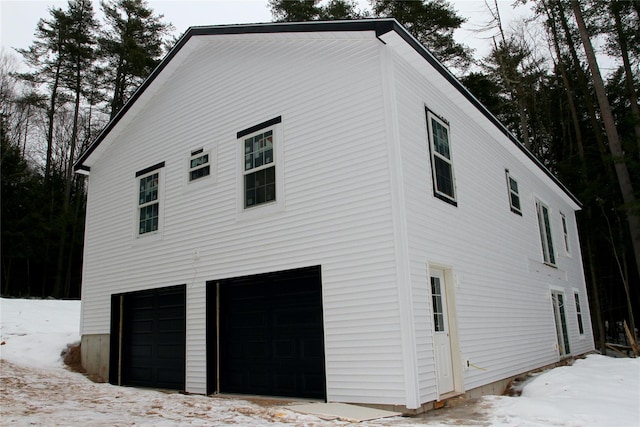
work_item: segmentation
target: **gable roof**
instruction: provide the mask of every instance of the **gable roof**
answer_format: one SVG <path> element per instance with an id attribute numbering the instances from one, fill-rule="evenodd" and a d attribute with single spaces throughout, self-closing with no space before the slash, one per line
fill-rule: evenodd
<path id="1" fill-rule="evenodd" d="M 581 203 L 555 175 L 548 169 L 476 98 L 462 84 L 459 80 L 397 21 L 393 18 L 340 21 L 314 21 L 290 23 L 269 23 L 190 27 L 166 56 L 134 93 L 117 114 L 105 127 L 90 146 L 81 155 L 74 165 L 74 171 L 80 173 L 87 173 L 91 170 L 85 163 L 113 129 L 130 110 L 147 89 L 169 65 L 182 50 L 192 37 L 218 35 L 261 34 L 289 33 L 332 32 L 351 32 L 374 31 L 376 36 L 384 43 L 382 37 L 390 33 L 395 34 L 426 61 L 503 134 L 512 142 L 546 175 L 579 207 Z"/>

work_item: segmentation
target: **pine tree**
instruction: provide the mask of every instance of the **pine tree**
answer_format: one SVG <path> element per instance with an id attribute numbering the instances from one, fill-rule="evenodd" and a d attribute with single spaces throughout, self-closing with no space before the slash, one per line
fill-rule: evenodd
<path id="1" fill-rule="evenodd" d="M 273 17 L 276 22 L 298 22 L 318 20 L 341 20 L 356 19 L 364 17 L 365 13 L 361 12 L 356 9 L 356 3 L 352 0 L 331 0 L 326 4 L 322 4 L 320 0 L 269 0 L 269 6 L 272 12 Z"/>
<path id="2" fill-rule="evenodd" d="M 69 22 L 67 16 L 62 9 L 58 8 L 48 9 L 51 16 L 50 20 L 42 19 L 38 22 L 35 34 L 36 39 L 28 49 L 16 49 L 24 58 L 26 63 L 33 71 L 20 75 L 23 80 L 39 85 L 46 85 L 48 91 L 47 124 L 46 143 L 47 147 L 44 178 L 45 186 L 49 181 L 52 172 L 54 141 L 54 130 L 55 114 L 60 102 L 60 82 L 65 55 L 65 44 L 67 43 Z"/>
<path id="3" fill-rule="evenodd" d="M 429 0 L 413 1 L 391 0 L 372 0 L 373 10 L 374 15 L 380 17 L 395 17 L 413 36 L 433 53 L 435 57 L 446 65 L 464 70 L 471 64 L 471 50 L 453 39 L 454 31 L 459 28 L 466 20 L 457 14 L 450 3 L 445 0 Z"/>
<path id="4" fill-rule="evenodd" d="M 104 70 L 107 85 L 110 89 L 110 118 L 114 117 L 141 82 L 149 75 L 159 62 L 160 58 L 163 53 L 163 37 L 172 29 L 171 25 L 161 21 L 163 15 L 155 15 L 145 0 L 116 0 L 102 2 L 101 7 L 105 16 L 106 26 L 102 31 L 99 38 L 100 54 L 106 63 Z"/>

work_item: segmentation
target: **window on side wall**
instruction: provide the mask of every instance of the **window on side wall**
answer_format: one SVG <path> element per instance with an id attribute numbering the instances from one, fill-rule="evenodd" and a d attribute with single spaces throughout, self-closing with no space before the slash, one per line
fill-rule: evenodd
<path id="1" fill-rule="evenodd" d="M 511 176 L 509 170 L 505 170 L 510 205 L 511 211 L 519 215 L 522 215 L 520 200 L 519 189 L 517 180 Z"/>
<path id="2" fill-rule="evenodd" d="M 277 193 L 281 191 L 281 182 L 277 182 L 278 178 L 277 168 L 282 167 L 278 163 L 278 146 L 281 142 L 277 140 L 277 124 L 281 123 L 281 116 L 237 133 L 242 147 L 242 203 L 245 210 L 263 205 L 276 203 L 283 195 Z"/>
<path id="3" fill-rule="evenodd" d="M 542 248 L 544 262 L 555 267 L 556 260 L 553 243 L 549 211 L 548 207 L 540 201 L 536 199 L 536 205 L 537 217 Z"/>
<path id="4" fill-rule="evenodd" d="M 563 235 L 563 239 L 565 251 L 566 254 L 569 255 L 571 254 L 570 249 L 569 239 L 568 226 L 567 219 L 565 214 L 561 212 L 560 214 L 561 218 L 562 227 Z"/>
<path id="5" fill-rule="evenodd" d="M 454 171 L 451 150 L 449 124 L 437 116 L 427 109 L 426 110 L 431 165 L 435 197 L 439 198 L 457 207 Z"/>
<path id="6" fill-rule="evenodd" d="M 160 229 L 161 224 L 160 205 L 161 201 L 162 169 L 165 163 L 163 162 L 142 170 L 136 173 L 137 189 L 137 235 L 140 236 L 148 235 L 157 233 Z"/>
<path id="7" fill-rule="evenodd" d="M 201 148 L 191 152 L 191 156 L 189 159 L 189 182 L 192 182 L 208 176 L 210 175 L 211 171 L 211 160 L 209 151 L 206 152 Z"/>
<path id="8" fill-rule="evenodd" d="M 579 332 L 580 335 L 584 335 L 584 329 L 583 322 L 582 313 L 579 294 L 576 292 L 574 295 L 576 311 L 577 320 Z"/>

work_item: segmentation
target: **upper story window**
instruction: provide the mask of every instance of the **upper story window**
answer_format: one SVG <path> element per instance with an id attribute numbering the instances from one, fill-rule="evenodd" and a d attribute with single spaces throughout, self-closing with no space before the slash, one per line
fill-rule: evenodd
<path id="1" fill-rule="evenodd" d="M 160 227 L 161 176 L 161 168 L 165 167 L 163 162 L 140 171 L 136 173 L 138 201 L 137 216 L 137 234 L 141 235 L 153 233 L 158 231 Z"/>
<path id="2" fill-rule="evenodd" d="M 511 211 L 519 215 L 522 215 L 519 192 L 518 183 L 510 174 L 509 170 L 505 170 L 506 175 L 509 198 Z"/>
<path id="3" fill-rule="evenodd" d="M 191 156 L 189 160 L 189 180 L 190 182 L 210 175 L 211 171 L 211 166 L 210 153 L 206 152 L 202 149 L 198 149 L 191 152 Z"/>
<path id="4" fill-rule="evenodd" d="M 551 225 L 549 217 L 549 208 L 537 199 L 536 201 L 536 208 L 543 255 L 544 262 L 551 265 L 555 265 L 556 261 L 551 230 Z"/>
<path id="5" fill-rule="evenodd" d="M 427 109 L 426 111 L 428 128 L 430 155 L 435 196 L 453 205 L 457 205 L 456 197 L 454 173 L 451 151 L 449 125 L 443 120 Z"/>
<path id="6" fill-rule="evenodd" d="M 282 184 L 277 182 L 278 177 L 277 168 L 278 168 L 277 153 L 279 141 L 276 140 L 276 125 L 281 122 L 281 116 L 237 133 L 242 146 L 242 171 L 243 205 L 244 209 L 274 202 L 281 196 L 278 192 Z"/>
<path id="7" fill-rule="evenodd" d="M 577 321 L 579 330 L 579 334 L 582 335 L 584 334 L 584 328 L 582 316 L 582 312 L 580 303 L 580 299 L 579 295 L 576 291 L 574 294 L 575 305 L 576 309 Z"/>
<path id="8" fill-rule="evenodd" d="M 567 219 L 564 213 L 560 212 L 562 227 L 565 252 L 569 256 L 571 252 L 570 253 L 569 237 Z"/>

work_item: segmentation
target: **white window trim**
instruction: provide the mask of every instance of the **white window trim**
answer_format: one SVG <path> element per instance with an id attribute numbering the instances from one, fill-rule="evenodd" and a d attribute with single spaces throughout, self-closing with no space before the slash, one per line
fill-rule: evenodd
<path id="1" fill-rule="evenodd" d="M 434 196 L 442 200 L 455 206 L 457 206 L 457 189 L 454 164 L 453 159 L 453 151 L 450 124 L 432 112 L 429 108 L 425 107 L 427 119 L 427 134 L 429 145 L 430 161 L 432 181 Z M 451 196 L 438 190 L 437 185 L 437 180 L 435 162 L 435 158 L 436 156 L 450 165 L 451 169 L 451 175 L 453 196 Z M 433 131 L 431 122 L 433 119 L 447 129 L 449 155 L 449 159 L 436 152 L 434 144 Z"/>
<path id="2" fill-rule="evenodd" d="M 554 267 L 557 267 L 557 252 L 553 240 L 553 231 L 552 214 L 551 210 L 547 204 L 536 198 L 535 202 L 536 222 L 538 226 L 538 231 L 542 256 L 544 264 Z M 549 235 L 547 235 L 546 224 L 540 220 L 543 212 L 543 207 L 547 212 L 547 219 L 549 227 Z M 553 261 L 551 258 L 551 254 L 553 254 Z"/>
<path id="3" fill-rule="evenodd" d="M 571 257 L 571 248 L 569 230 L 569 225 L 567 217 L 562 211 L 560 211 L 561 225 L 561 229 L 563 237 L 564 247 L 564 251 L 566 256 Z"/>
<path id="4" fill-rule="evenodd" d="M 217 179 L 217 143 L 215 142 L 200 147 L 194 148 L 185 154 L 183 163 L 184 167 L 183 175 L 184 179 L 184 190 L 189 191 L 197 189 L 202 186 L 216 183 Z M 190 164 L 191 160 L 205 154 L 209 154 L 209 161 L 210 171 L 209 175 L 193 180 L 190 179 L 190 174 L 191 170 Z M 203 149 L 201 153 L 193 155 L 191 153 L 199 149 Z"/>
<path id="5" fill-rule="evenodd" d="M 209 151 L 205 151 L 202 147 L 201 149 L 194 150 L 189 158 L 187 166 L 188 168 L 188 181 L 194 183 L 207 178 L 211 176 L 211 155 Z M 193 179 L 191 177 L 191 173 L 207 167 L 209 168 L 209 172 L 207 175 Z M 200 158 L 206 156 L 208 157 L 206 163 L 201 164 L 194 167 L 191 166 L 191 162 L 196 159 Z"/>
<path id="6" fill-rule="evenodd" d="M 236 139 L 236 204 L 237 220 L 241 221 L 261 218 L 267 215 L 278 212 L 283 211 L 285 207 L 284 161 L 283 132 L 282 121 L 277 123 L 263 127 L 256 126 L 255 130 Z M 244 140 L 268 131 L 273 131 L 273 154 L 274 158 L 273 163 L 275 167 L 276 191 L 276 200 L 245 208 L 244 203 L 245 192 L 244 183 Z"/>
<path id="7" fill-rule="evenodd" d="M 164 210 L 165 164 L 162 162 L 150 167 L 148 171 L 142 170 L 144 173 L 137 172 L 134 181 L 134 195 L 133 199 L 134 207 L 134 219 L 133 230 L 134 242 L 147 242 L 162 239 L 164 227 Z M 158 174 L 158 229 L 151 232 L 140 234 L 139 230 L 140 222 L 140 209 L 139 198 L 140 180 L 156 173 Z"/>
<path id="8" fill-rule="evenodd" d="M 507 189 L 508 200 L 511 211 L 516 214 L 522 216 L 522 199 L 520 195 L 520 186 L 518 180 L 511 175 L 509 169 L 505 169 Z M 512 200 L 512 194 L 516 195 L 520 204 L 519 208 L 513 205 Z M 511 184 L 510 180 L 513 180 L 516 184 L 518 188 L 518 191 L 512 191 Z"/>

